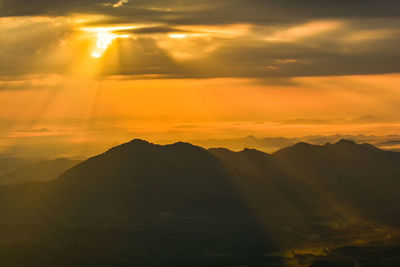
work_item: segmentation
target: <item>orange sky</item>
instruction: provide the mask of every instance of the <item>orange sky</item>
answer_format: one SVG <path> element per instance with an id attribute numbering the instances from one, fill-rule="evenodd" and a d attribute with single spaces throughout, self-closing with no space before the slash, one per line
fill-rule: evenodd
<path id="1" fill-rule="evenodd" d="M 226 21 L 172 22 L 170 17 L 142 21 L 126 19 L 122 10 L 133 12 L 135 7 L 125 1 L 106 5 L 93 13 L 71 11 L 67 14 L 49 15 L 37 10 L 37 14 L 25 15 L 7 5 L 13 15 L 0 15 L 0 35 L 2 42 L 0 49 L 0 138 L 3 148 L 25 142 L 44 142 L 45 138 L 58 142 L 98 142 L 104 144 L 118 143 L 137 137 L 153 140 L 181 140 L 238 137 L 254 134 L 258 136 L 301 136 L 313 134 L 373 134 L 377 135 L 398 134 L 400 126 L 400 69 L 397 69 L 399 20 L 391 16 L 382 15 L 372 22 L 360 18 L 311 16 L 279 24 L 226 17 Z M 204 10 L 198 6 L 176 6 L 171 2 L 171 10 L 176 9 L 176 18 L 194 9 L 200 15 Z M 275 21 L 285 20 L 283 13 Z M 158 12 L 172 13 L 161 8 Z"/>
<path id="2" fill-rule="evenodd" d="M 45 128 L 62 131 L 64 127 L 84 131 L 97 127 L 136 132 L 145 137 L 147 133 L 161 133 L 164 139 L 170 133 L 172 138 L 188 138 L 192 135 L 208 137 L 208 130 L 216 131 L 217 137 L 238 136 L 248 133 L 269 136 L 273 135 L 290 136 L 313 134 L 354 133 L 396 134 L 399 128 L 391 129 L 385 126 L 398 123 L 396 115 L 400 108 L 400 97 L 397 89 L 400 79 L 400 75 L 321 77 L 307 77 L 293 79 L 293 85 L 276 85 L 251 79 L 236 79 L 232 78 L 206 79 L 133 80 L 116 77 L 99 80 L 85 80 L 81 77 L 66 78 L 62 76 L 35 78 L 29 81 L 30 90 L 5 90 L 0 92 L 0 109 L 3 119 L 11 120 L 8 134 L 15 135 L 14 131 L 24 131 Z M 353 121 L 358 118 L 369 114 L 375 115 L 375 121 Z M 8 84 L 19 83 L 14 81 L 4 81 Z"/>

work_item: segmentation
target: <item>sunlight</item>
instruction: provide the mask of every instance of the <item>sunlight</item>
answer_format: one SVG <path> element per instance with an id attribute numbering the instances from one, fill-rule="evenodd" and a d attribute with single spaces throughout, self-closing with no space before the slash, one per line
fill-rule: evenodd
<path id="1" fill-rule="evenodd" d="M 98 52 L 94 52 L 90 55 L 95 58 L 100 58 L 102 55 Z"/>
<path id="2" fill-rule="evenodd" d="M 103 49 L 107 49 L 108 47 L 116 37 L 116 36 L 108 32 L 99 32 L 98 35 L 97 43 L 97 47 Z"/>
<path id="3" fill-rule="evenodd" d="M 91 266 L 121 265 L 132 266 L 292 266 L 296 267 L 327 266 L 400 266 L 400 64 L 400 0 L 297 1 L 283 0 L 228 1 L 148 0 L 0 0 L 0 266 L 70 266 L 76 264 Z"/>
<path id="4" fill-rule="evenodd" d="M 92 52 L 91 56 L 95 58 L 101 58 L 105 52 L 115 39 L 120 38 L 128 38 L 131 36 L 127 34 L 121 35 L 116 34 L 106 31 L 99 31 L 97 35 L 97 39 L 96 46 L 95 50 Z"/>
<path id="5" fill-rule="evenodd" d="M 80 29 L 83 31 L 96 33 L 96 44 L 91 54 L 92 58 L 101 58 L 112 43 L 115 40 L 119 38 L 129 38 L 132 36 L 129 34 L 118 34 L 114 32 L 119 31 L 121 31 L 130 30 L 138 27 L 136 26 L 116 26 L 114 27 L 84 27 Z"/>
<path id="6" fill-rule="evenodd" d="M 291 42 L 299 40 L 306 38 L 315 36 L 336 30 L 343 26 L 345 22 L 333 20 L 328 20 L 326 21 L 314 21 L 279 31 L 278 31 L 264 39 L 267 41 L 272 42 Z"/>
<path id="7" fill-rule="evenodd" d="M 187 37 L 187 35 L 185 34 L 178 33 L 174 34 L 170 34 L 169 37 L 175 39 L 183 39 Z"/>

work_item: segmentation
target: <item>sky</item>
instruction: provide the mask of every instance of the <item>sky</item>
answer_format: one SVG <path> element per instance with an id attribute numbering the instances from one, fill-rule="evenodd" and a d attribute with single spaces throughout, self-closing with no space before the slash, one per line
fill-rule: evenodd
<path id="1" fill-rule="evenodd" d="M 91 151 L 91 147 L 102 148 L 135 138 L 143 138 L 151 141 L 241 137 L 251 134 L 261 137 L 342 134 L 392 135 L 400 133 L 400 2 L 396 0 L 212 0 L 115 0 L 0 0 L 0 153 L 17 152 L 28 145 L 66 153 L 67 147 L 75 149 L 68 154 L 78 154 Z"/>

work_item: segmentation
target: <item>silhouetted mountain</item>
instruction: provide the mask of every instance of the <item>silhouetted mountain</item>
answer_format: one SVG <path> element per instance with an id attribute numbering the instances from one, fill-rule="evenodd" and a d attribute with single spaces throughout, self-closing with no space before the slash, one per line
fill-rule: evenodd
<path id="1" fill-rule="evenodd" d="M 32 184 L 18 187 L 5 187 L 0 194 L 0 221 L 6 225 L 31 224 L 35 225 L 21 232 L 17 226 L 14 234 L 23 240 L 23 246 L 29 247 L 22 250 L 20 240 L 8 245 L 6 250 L 11 256 L 13 251 L 19 251 L 15 257 L 7 256 L 8 263 L 46 265 L 63 264 L 67 266 L 75 264 L 97 266 L 121 265 L 150 266 L 158 265 L 179 266 L 204 266 L 209 261 L 225 261 L 219 254 L 229 254 L 229 262 L 244 261 L 247 256 L 255 254 L 249 261 L 255 261 L 273 246 L 263 237 L 263 233 L 236 191 L 223 164 L 206 150 L 186 143 L 179 143 L 166 146 L 154 145 L 139 139 L 114 148 L 101 155 L 91 158 L 67 171 L 53 182 Z M 28 253 L 33 253 L 34 259 L 30 258 Z M 48 249 L 53 252 L 49 256 Z M 53 230 L 47 231 L 47 226 Z"/>
<path id="2" fill-rule="evenodd" d="M 27 158 L 17 157 L 10 155 L 4 154 L 0 154 L 0 176 L 1 176 L 10 172 L 22 166 L 31 164 L 42 160 L 44 159 L 31 158 Z"/>
<path id="3" fill-rule="evenodd" d="M 390 140 L 383 142 L 379 143 L 379 145 L 385 146 L 389 146 L 400 145 L 400 140 L 398 139 L 393 139 L 395 140 Z"/>
<path id="4" fill-rule="evenodd" d="M 56 178 L 60 175 L 66 170 L 78 164 L 81 161 L 65 159 L 59 158 L 61 159 L 42 161 L 30 164 L 25 164 L 17 168 L 12 171 L 7 173 L 0 176 L 0 185 L 13 184 L 18 184 L 26 182 L 35 181 L 48 181 Z"/>
<path id="5" fill-rule="evenodd" d="M 376 116 L 370 115 L 363 115 L 365 116 L 358 117 L 354 119 L 353 119 L 349 122 L 356 123 L 378 123 L 384 121 L 382 118 Z"/>
<path id="6" fill-rule="evenodd" d="M 326 143 L 336 143 L 342 139 L 351 140 L 357 143 L 370 143 L 382 149 L 392 150 L 396 149 L 396 141 L 400 140 L 398 135 L 391 136 L 355 135 L 313 135 L 309 136 L 288 138 L 284 137 L 276 137 L 258 138 L 251 135 L 243 138 L 221 139 L 197 140 L 191 140 L 190 143 L 210 148 L 217 147 L 223 147 L 237 151 L 246 148 L 250 148 L 260 150 L 268 153 L 275 152 L 280 149 L 294 145 L 300 142 L 317 145 L 323 145 Z"/>
<path id="7" fill-rule="evenodd" d="M 67 202 L 71 205 L 70 195 L 73 191 L 76 207 L 72 206 L 73 212 L 78 207 L 83 210 L 85 216 L 90 215 L 86 209 L 95 210 L 95 216 L 118 216 L 120 212 L 129 213 L 135 212 L 142 216 L 159 216 L 159 214 L 168 214 L 176 216 L 200 216 L 199 212 L 206 215 L 212 214 L 217 215 L 222 211 L 231 212 L 238 212 L 243 208 L 232 189 L 231 181 L 223 165 L 205 149 L 185 143 L 178 143 L 166 146 L 156 145 L 140 140 L 134 140 L 126 144 L 114 148 L 101 155 L 90 159 L 67 171 L 52 185 L 61 204 Z"/>
<path id="8" fill-rule="evenodd" d="M 221 139 L 197 140 L 191 140 L 190 142 L 194 144 L 209 148 L 216 147 L 223 147 L 228 148 L 234 150 L 240 150 L 244 148 L 249 148 L 256 149 L 269 152 L 270 151 L 274 151 L 283 147 L 291 145 L 299 141 L 299 139 L 297 138 L 271 137 L 273 138 L 257 138 L 254 136 L 250 135 L 243 138 Z"/>
<path id="9" fill-rule="evenodd" d="M 400 154 L 381 150 L 371 145 L 344 140 L 322 146 L 299 143 L 272 154 L 268 154 L 252 149 L 235 152 L 222 148 L 208 150 L 185 143 L 162 146 L 139 140 L 133 140 L 87 160 L 68 170 L 54 181 L 33 183 L 17 186 L 0 187 L 0 257 L 6 266 L 236 266 L 282 266 L 289 263 L 307 266 L 325 261 L 347 263 L 358 257 L 355 249 L 338 260 L 328 251 L 355 244 L 373 244 L 374 248 L 387 249 L 382 244 L 398 244 L 400 217 L 400 193 Z M 391 264 L 400 263 L 396 254 L 400 249 L 394 245 L 389 252 Z"/>

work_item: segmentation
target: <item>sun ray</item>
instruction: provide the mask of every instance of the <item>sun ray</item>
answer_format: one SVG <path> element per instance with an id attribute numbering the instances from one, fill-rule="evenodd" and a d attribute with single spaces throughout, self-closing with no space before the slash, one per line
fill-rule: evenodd
<path id="1" fill-rule="evenodd" d="M 131 30 L 136 28 L 139 26 L 114 26 L 110 27 L 83 27 L 79 29 L 82 31 L 91 33 L 95 33 L 96 42 L 91 52 L 91 57 L 96 58 L 101 58 L 113 42 L 115 40 L 121 38 L 128 38 L 132 37 L 131 34 L 119 34 L 116 32 Z"/>

